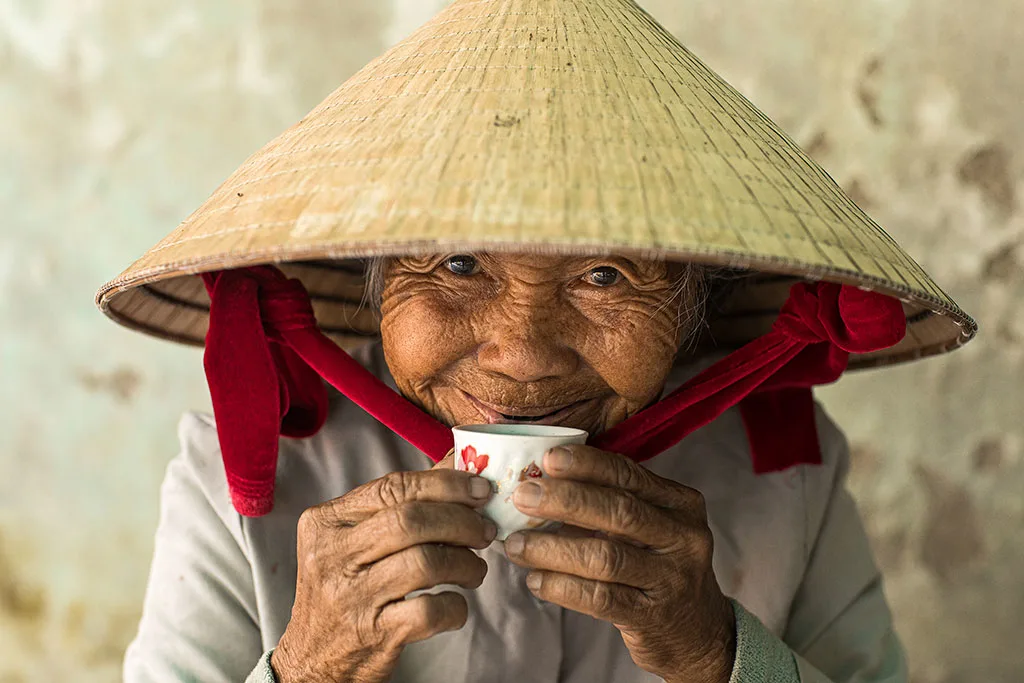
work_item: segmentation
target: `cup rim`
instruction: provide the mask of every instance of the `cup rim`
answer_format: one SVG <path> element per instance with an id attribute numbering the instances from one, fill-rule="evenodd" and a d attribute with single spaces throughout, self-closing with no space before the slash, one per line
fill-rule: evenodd
<path id="1" fill-rule="evenodd" d="M 555 425 L 503 424 L 487 423 L 489 424 L 476 424 L 462 425 L 452 428 L 453 433 L 458 432 L 468 434 L 498 436 L 510 436 L 530 438 L 561 438 L 585 436 L 589 435 L 587 431 L 576 428 Z"/>

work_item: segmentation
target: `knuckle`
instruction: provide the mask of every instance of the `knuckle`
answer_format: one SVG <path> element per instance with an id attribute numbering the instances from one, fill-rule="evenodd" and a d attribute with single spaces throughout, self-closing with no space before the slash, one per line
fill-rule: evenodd
<path id="1" fill-rule="evenodd" d="M 635 527 L 642 514 L 639 502 L 635 495 L 628 492 L 624 492 L 615 498 L 611 508 L 610 515 L 611 521 L 615 529 L 623 531 L 627 531 Z"/>
<path id="2" fill-rule="evenodd" d="M 410 480 L 409 473 L 402 471 L 389 472 L 388 474 L 378 480 L 378 485 L 376 490 L 380 504 L 384 507 L 393 507 L 399 505 L 407 500 L 409 496 L 410 486 Z"/>
<path id="3" fill-rule="evenodd" d="M 623 456 L 619 456 L 616 461 L 616 466 L 619 471 L 619 479 L 622 483 L 622 487 L 629 490 L 637 490 L 645 485 L 645 476 L 646 470 L 642 470 L 639 465 L 633 463 Z"/>
<path id="4" fill-rule="evenodd" d="M 442 573 L 447 563 L 445 555 L 437 546 L 429 545 L 419 545 L 410 552 L 411 562 L 412 566 L 410 568 L 416 575 L 428 581 L 432 581 Z"/>
<path id="5" fill-rule="evenodd" d="M 684 502 L 687 507 L 694 512 L 698 519 L 706 520 L 706 500 L 704 495 L 701 491 L 687 487 L 684 491 Z"/>
<path id="6" fill-rule="evenodd" d="M 338 568 L 339 580 L 342 583 L 349 583 L 356 580 L 366 567 L 358 556 L 358 553 L 354 553 L 351 548 L 349 539 L 343 539 L 340 545 L 339 559 L 337 563 Z"/>
<path id="7" fill-rule="evenodd" d="M 554 495 L 551 497 L 557 497 L 562 507 L 570 514 L 575 515 L 584 510 L 587 506 L 586 498 L 582 491 L 575 486 L 571 487 L 551 486 L 548 490 Z"/>
<path id="8" fill-rule="evenodd" d="M 304 574 L 309 575 L 315 572 L 319 564 L 319 559 L 324 545 L 321 541 L 322 531 L 320 523 L 317 519 L 318 513 L 315 508 L 308 508 L 301 514 L 297 523 L 296 534 L 296 553 L 298 568 L 302 570 Z"/>
<path id="9" fill-rule="evenodd" d="M 596 570 L 600 577 L 606 580 L 612 580 L 619 577 L 623 569 L 624 559 L 621 548 L 617 545 L 608 541 L 602 541 L 596 545 L 594 564 Z"/>
<path id="10" fill-rule="evenodd" d="M 378 610 L 373 612 L 360 612 L 352 622 L 355 634 L 356 642 L 361 648 L 370 648 L 377 645 L 383 633 L 383 629 L 380 623 L 380 614 Z"/>
<path id="11" fill-rule="evenodd" d="M 698 563 L 702 566 L 710 566 L 712 563 L 714 543 L 713 535 L 709 527 L 703 526 L 692 530 L 691 535 L 691 552 Z"/>
<path id="12" fill-rule="evenodd" d="M 713 535 L 709 527 L 704 526 L 687 526 L 679 536 L 679 540 L 676 546 L 677 552 L 681 552 L 689 561 L 699 567 L 708 568 L 712 566 L 714 544 Z"/>
<path id="13" fill-rule="evenodd" d="M 322 514 L 318 506 L 312 506 L 304 510 L 300 515 L 297 524 L 297 535 L 300 540 L 306 538 L 314 537 L 318 533 Z"/>
<path id="14" fill-rule="evenodd" d="M 598 581 L 593 584 L 590 597 L 592 605 L 595 611 L 600 614 L 611 614 L 615 605 L 615 599 L 612 587 L 607 583 Z"/>
<path id="15" fill-rule="evenodd" d="M 347 585 L 357 580 L 364 569 L 357 563 L 350 561 L 340 563 L 338 582 L 341 586 Z"/>

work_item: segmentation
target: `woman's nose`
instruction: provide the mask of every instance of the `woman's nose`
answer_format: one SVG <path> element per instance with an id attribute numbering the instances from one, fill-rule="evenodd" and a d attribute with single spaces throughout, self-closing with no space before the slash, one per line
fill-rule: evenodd
<path id="1" fill-rule="evenodd" d="M 477 361 L 481 369 L 501 374 L 520 382 L 531 382 L 550 377 L 563 377 L 574 373 L 578 370 L 579 357 L 574 349 L 566 344 L 566 323 L 551 314 L 550 302 L 542 306 L 519 304 L 500 309 L 491 314 L 485 326 L 485 338 L 478 350 Z"/>

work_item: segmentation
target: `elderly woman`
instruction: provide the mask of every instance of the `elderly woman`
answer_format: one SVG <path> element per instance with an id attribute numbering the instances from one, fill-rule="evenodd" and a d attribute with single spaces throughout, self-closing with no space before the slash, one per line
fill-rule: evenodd
<path id="1" fill-rule="evenodd" d="M 99 293 L 101 308 L 125 325 L 181 341 L 203 344 L 215 418 L 189 413 L 180 425 L 181 452 L 167 470 L 145 612 L 125 660 L 125 681 L 380 682 L 458 681 L 896 683 L 907 681 L 904 658 L 855 505 L 843 485 L 850 458 L 841 433 L 811 399 L 810 386 L 834 380 L 847 368 L 896 362 L 954 348 L 974 335 L 973 321 L 787 137 L 628 0 L 455 1 L 439 16 L 352 78 L 310 115 L 250 159 L 182 226 Z M 487 480 L 452 468 L 450 427 L 476 423 L 548 424 L 584 428 L 591 440 L 545 453 L 542 477 L 519 485 L 513 503 L 528 515 L 564 523 L 557 531 L 525 530 L 496 544 L 494 523 L 479 512 L 493 492 Z"/>

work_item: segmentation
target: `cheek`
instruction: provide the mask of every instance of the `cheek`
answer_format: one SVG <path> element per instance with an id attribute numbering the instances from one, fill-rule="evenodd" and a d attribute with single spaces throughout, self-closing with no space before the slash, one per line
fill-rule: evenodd
<path id="1" fill-rule="evenodd" d="M 615 340 L 607 340 L 602 346 L 610 351 L 595 357 L 591 364 L 615 393 L 631 402 L 644 403 L 660 390 L 671 368 L 675 354 L 673 349 L 663 343 L 650 344 L 631 336 Z M 623 349 L 629 349 L 629 353 L 623 353 Z"/>
<path id="2" fill-rule="evenodd" d="M 673 329 L 673 320 L 655 313 L 653 308 L 641 307 L 616 315 L 613 325 L 605 321 L 591 325 L 582 349 L 585 361 L 595 370 L 615 393 L 630 402 L 645 403 L 660 391 L 673 365 L 678 345 Z"/>
<path id="3" fill-rule="evenodd" d="M 421 385 L 469 351 L 474 344 L 470 323 L 457 305 L 451 303 L 441 294 L 425 288 L 408 288 L 403 295 L 396 295 L 385 300 L 380 325 L 383 348 L 388 365 L 399 387 L 409 389 Z"/>

